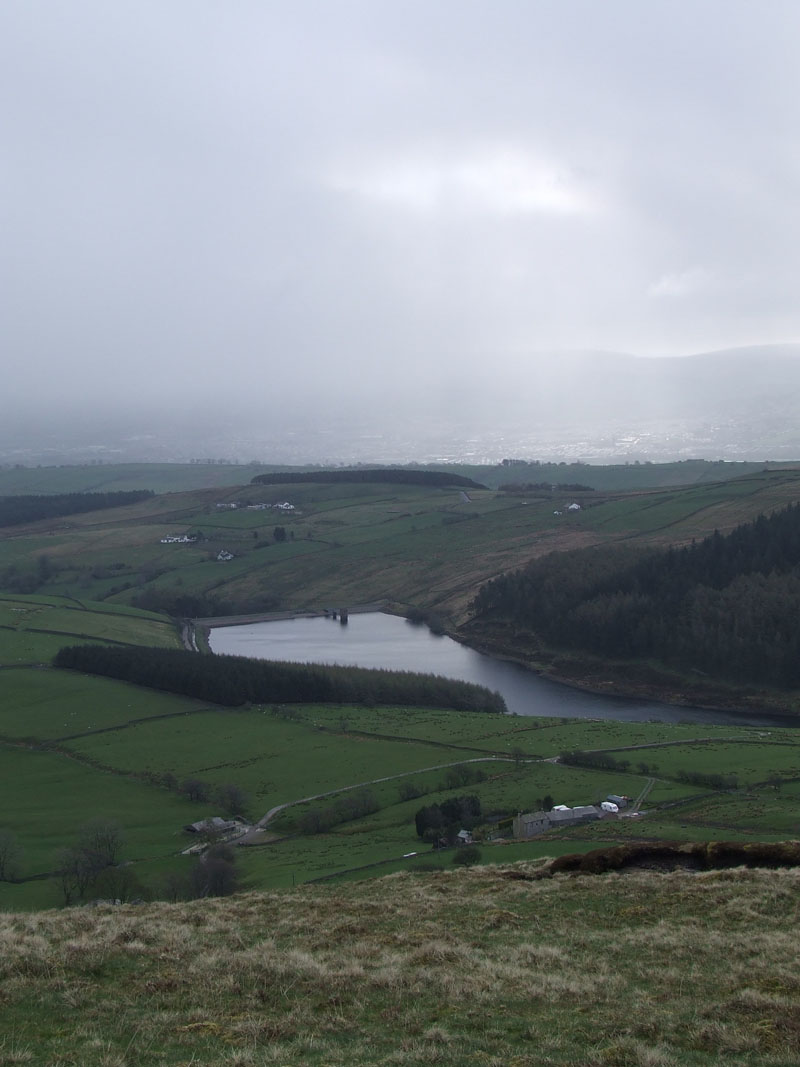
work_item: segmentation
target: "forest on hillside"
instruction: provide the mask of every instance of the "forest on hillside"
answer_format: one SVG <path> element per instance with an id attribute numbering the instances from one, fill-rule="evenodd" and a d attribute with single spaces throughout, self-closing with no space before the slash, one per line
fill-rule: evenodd
<path id="1" fill-rule="evenodd" d="M 252 479 L 252 483 L 271 485 L 304 483 L 345 484 L 382 483 L 398 485 L 413 485 L 437 488 L 453 487 L 481 489 L 486 487 L 467 477 L 448 472 L 415 470 L 406 468 L 391 468 L 385 469 L 359 468 L 350 470 L 324 470 L 309 472 L 288 472 L 257 475 Z"/>
<path id="2" fill-rule="evenodd" d="M 510 621 L 528 628 L 543 645 L 557 649 L 583 651 L 614 659 L 650 659 L 742 683 L 757 683 L 789 688 L 800 685 L 800 630 L 797 619 L 800 596 L 800 505 L 794 504 L 768 517 L 763 515 L 724 536 L 719 533 L 685 547 L 660 550 L 612 546 L 549 555 L 484 585 L 472 603 L 477 618 Z"/>
<path id="3" fill-rule="evenodd" d="M 330 703 L 451 708 L 457 710 L 506 712 L 505 702 L 500 695 L 478 685 L 427 674 L 348 667 L 266 661 L 227 655 L 202 655 L 182 650 L 146 647 L 115 647 L 89 644 L 62 648 L 53 659 L 54 666 L 105 676 L 148 687 L 198 698 L 225 706 L 239 706 L 249 703 Z"/>
<path id="4" fill-rule="evenodd" d="M 123 492 L 84 493 L 80 492 L 48 495 L 26 495 L 0 496 L 0 528 L 22 524 L 44 519 L 130 505 L 153 496 L 153 492 L 148 489 Z"/>

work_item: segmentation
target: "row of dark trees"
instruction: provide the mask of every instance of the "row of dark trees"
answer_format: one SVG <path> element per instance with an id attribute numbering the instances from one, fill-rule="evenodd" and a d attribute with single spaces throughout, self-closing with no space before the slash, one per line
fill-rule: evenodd
<path id="1" fill-rule="evenodd" d="M 382 483 L 398 485 L 414 485 L 441 488 L 454 486 L 478 489 L 486 487 L 467 477 L 448 472 L 416 470 L 400 468 L 360 468 L 345 470 L 326 470 L 307 472 L 279 472 L 257 475 L 252 479 L 252 483 L 269 485 L 310 483 L 327 484 L 347 484 Z"/>
<path id="2" fill-rule="evenodd" d="M 510 493 L 543 492 L 551 493 L 555 491 L 562 492 L 594 492 L 593 487 L 577 483 L 522 482 L 500 484 L 499 491 Z"/>
<path id="3" fill-rule="evenodd" d="M 631 761 L 625 758 L 618 759 L 609 753 L 577 750 L 561 752 L 559 759 L 561 763 L 576 766 L 590 767 L 594 769 L 615 771 L 625 773 L 631 769 Z M 711 772 L 700 772 L 678 769 L 672 776 L 682 782 L 710 790 L 737 789 L 739 782 L 736 773 L 727 774 Z M 658 770 L 657 765 L 640 762 L 636 764 L 636 771 L 643 774 L 654 773 Z"/>
<path id="4" fill-rule="evenodd" d="M 42 519 L 52 518 L 129 505 L 154 496 L 150 489 L 124 492 L 76 493 L 45 495 L 17 495 L 0 497 L 0 528 L 32 522 Z"/>
<path id="5" fill-rule="evenodd" d="M 210 593 L 189 593 L 175 587 L 154 587 L 145 589 L 131 600 L 132 605 L 144 610 L 165 613 L 177 618 L 193 618 L 216 617 L 234 613 L 235 608 L 233 604 Z"/>
<path id="6" fill-rule="evenodd" d="M 559 761 L 564 764 L 575 766 L 589 767 L 594 769 L 615 771 L 625 773 L 630 769 L 631 763 L 627 758 L 618 759 L 608 753 L 577 750 L 560 752 Z"/>
<path id="7" fill-rule="evenodd" d="M 486 772 L 473 764 L 466 763 L 448 767 L 443 778 L 437 782 L 416 782 L 413 778 L 400 784 L 398 791 L 400 801 L 406 801 L 418 798 L 426 794 L 473 785 L 486 780 Z"/>
<path id="8" fill-rule="evenodd" d="M 327 806 L 310 808 L 301 814 L 296 824 L 299 831 L 305 834 L 314 834 L 326 832 L 336 825 L 355 820 L 378 811 L 380 807 L 377 797 L 371 789 L 363 788 L 342 794 Z"/>
<path id="9" fill-rule="evenodd" d="M 225 655 L 203 656 L 182 650 L 144 647 L 114 647 L 99 645 L 63 647 L 54 658 L 54 666 L 115 678 L 131 683 L 198 698 L 226 706 L 239 706 L 249 703 L 333 703 L 373 705 L 401 705 L 449 708 L 460 710 L 502 712 L 506 710 L 502 697 L 480 686 L 431 675 L 394 671 L 264 661 Z"/>
<path id="10" fill-rule="evenodd" d="M 154 775 L 149 779 L 154 783 L 178 793 L 193 802 L 206 804 L 213 803 L 228 816 L 241 816 L 246 814 L 249 803 L 249 795 L 237 783 L 225 783 L 214 785 L 201 779 L 191 776 L 179 781 L 170 771 L 162 774 Z"/>
<path id="11" fill-rule="evenodd" d="M 607 547 L 550 555 L 484 585 L 472 605 L 477 617 L 521 623 L 546 647 L 580 650 L 615 659 L 650 659 L 742 683 L 759 683 L 787 687 L 800 686 L 800 628 L 795 624 L 800 593 L 800 505 L 791 505 L 784 510 L 739 527 L 725 537 L 719 533 L 686 547 L 653 550 Z"/>

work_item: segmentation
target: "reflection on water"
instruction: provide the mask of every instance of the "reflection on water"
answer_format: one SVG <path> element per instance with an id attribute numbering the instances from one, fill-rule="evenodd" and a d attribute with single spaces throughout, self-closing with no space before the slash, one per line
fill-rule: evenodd
<path id="1" fill-rule="evenodd" d="M 413 625 L 399 617 L 378 613 L 351 614 L 346 625 L 327 618 L 302 618 L 212 629 L 209 641 L 213 652 L 284 661 L 325 663 L 432 673 L 479 684 L 501 693 L 510 711 L 519 715 L 617 719 L 629 721 L 686 721 L 725 724 L 785 725 L 788 721 L 777 716 L 756 717 L 751 714 L 678 707 L 641 700 L 591 694 L 549 681 L 518 666 L 475 651 L 444 636 L 433 636 L 425 626 Z"/>

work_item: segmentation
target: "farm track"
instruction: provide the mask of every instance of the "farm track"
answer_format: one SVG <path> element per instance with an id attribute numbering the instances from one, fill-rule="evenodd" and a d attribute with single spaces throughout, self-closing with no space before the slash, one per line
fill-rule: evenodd
<path id="1" fill-rule="evenodd" d="M 368 780 L 287 802 L 273 807 L 253 825 L 260 828 L 265 828 L 277 814 L 291 807 L 377 784 L 438 770 L 448 769 L 452 767 L 462 766 L 466 763 L 496 762 L 513 763 L 518 762 L 512 757 L 484 756 L 421 768 L 413 771 L 390 775 Z M 540 762 L 546 762 L 543 760 L 522 760 L 527 763 Z"/>

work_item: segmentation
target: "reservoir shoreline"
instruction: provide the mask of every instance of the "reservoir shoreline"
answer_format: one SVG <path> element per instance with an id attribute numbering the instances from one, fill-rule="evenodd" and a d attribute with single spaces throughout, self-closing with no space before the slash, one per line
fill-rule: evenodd
<path id="1" fill-rule="evenodd" d="M 371 638 L 376 626 L 384 632 L 367 651 L 369 660 L 352 660 L 347 637 L 348 627 L 334 624 L 329 611 L 280 611 L 193 621 L 199 626 L 209 627 L 209 648 L 214 652 L 300 662 L 341 662 L 340 650 L 352 665 L 401 670 L 416 670 L 458 678 L 501 691 L 512 713 L 528 716 L 550 715 L 573 718 L 593 717 L 642 722 L 650 718 L 668 721 L 726 722 L 737 724 L 798 726 L 798 718 L 763 701 L 757 705 L 709 699 L 710 694 L 682 694 L 675 685 L 623 684 L 605 671 L 602 680 L 571 677 L 527 660 L 481 634 L 457 632 L 433 636 L 424 624 L 410 624 L 411 633 L 403 633 L 379 622 L 369 628 Z M 368 614 L 397 619 L 405 618 L 396 604 L 346 606 L 349 616 Z M 269 636 L 279 643 L 262 653 L 264 636 L 246 632 L 248 626 L 278 623 Z M 380 659 L 381 641 L 386 643 L 389 656 L 385 663 Z M 237 625 L 244 628 L 241 638 L 230 633 Z M 303 630 L 291 630 L 284 624 L 299 622 Z M 313 623 L 327 617 L 331 621 L 316 629 Z M 454 645 L 464 650 L 462 656 L 454 652 Z M 214 641 L 214 630 L 220 631 L 219 639 Z M 304 638 L 315 635 L 307 646 Z M 413 644 L 413 653 L 403 646 Z M 424 644 L 427 637 L 435 647 Z M 412 654 L 412 662 L 402 661 Z"/>

